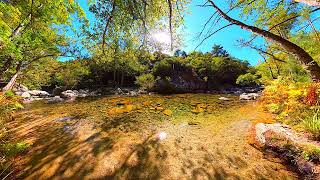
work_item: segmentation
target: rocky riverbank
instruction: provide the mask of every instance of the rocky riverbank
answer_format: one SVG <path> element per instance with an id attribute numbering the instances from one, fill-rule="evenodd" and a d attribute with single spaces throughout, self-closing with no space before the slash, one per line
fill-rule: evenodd
<path id="1" fill-rule="evenodd" d="M 282 159 L 295 168 L 304 178 L 309 179 L 320 179 L 320 145 L 318 141 L 313 140 L 305 134 L 297 132 L 286 125 L 275 123 L 277 124 L 267 124 L 259 123 L 253 126 L 249 132 L 250 142 L 252 145 L 262 150 L 262 151 L 271 153 Z"/>
<path id="2" fill-rule="evenodd" d="M 77 98 L 91 97 L 107 95 L 135 96 L 146 94 L 152 94 L 152 92 L 149 92 L 135 88 L 101 88 L 93 90 L 88 89 L 70 90 L 65 90 L 62 88 L 58 87 L 52 90 L 50 93 L 46 91 L 40 90 L 30 90 L 25 86 L 20 84 L 16 84 L 13 89 L 14 93 L 19 96 L 20 96 L 24 99 L 23 103 L 29 103 L 40 100 L 44 100 L 48 103 L 73 102 Z M 261 87 L 253 87 L 239 88 L 233 87 L 235 88 L 229 88 L 218 91 L 214 90 L 209 91 L 201 90 L 196 91 L 193 93 L 223 94 L 230 95 L 238 95 L 240 100 L 253 100 L 257 99 L 260 95 L 263 88 Z M 227 100 L 227 98 L 223 99 L 225 97 L 222 97 L 222 100 Z"/>

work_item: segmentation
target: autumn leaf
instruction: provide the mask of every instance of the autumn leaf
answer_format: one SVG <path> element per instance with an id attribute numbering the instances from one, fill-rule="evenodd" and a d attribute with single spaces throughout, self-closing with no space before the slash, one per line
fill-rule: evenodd
<path id="1" fill-rule="evenodd" d="M 134 106 L 132 105 L 126 105 L 126 106 L 125 110 L 126 108 L 126 112 L 131 112 L 133 110 Z"/>
<path id="2" fill-rule="evenodd" d="M 167 109 L 163 111 L 164 114 L 168 116 L 171 116 L 173 113 L 171 110 Z"/>
<path id="3" fill-rule="evenodd" d="M 165 109 L 164 108 L 159 106 L 155 108 L 157 111 L 161 111 Z"/>

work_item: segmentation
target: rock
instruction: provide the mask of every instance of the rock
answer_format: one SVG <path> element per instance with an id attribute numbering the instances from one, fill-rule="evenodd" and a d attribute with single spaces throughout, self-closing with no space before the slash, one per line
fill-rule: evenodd
<path id="1" fill-rule="evenodd" d="M 240 100 L 253 100 L 257 99 L 260 95 L 257 93 L 244 93 L 240 95 Z"/>
<path id="2" fill-rule="evenodd" d="M 20 96 L 25 92 L 16 91 L 15 94 L 15 95 Z"/>
<path id="3" fill-rule="evenodd" d="M 265 133 L 269 131 L 273 132 L 279 136 L 284 137 L 284 138 L 294 142 L 297 142 L 301 140 L 302 139 L 297 136 L 288 126 L 277 123 L 273 124 L 267 124 L 259 123 L 255 125 L 255 140 L 262 145 L 265 145 L 266 142 Z"/>
<path id="4" fill-rule="evenodd" d="M 69 121 L 75 119 L 73 116 L 66 116 L 68 117 L 64 117 L 56 119 L 55 120 L 55 121 L 60 122 L 64 122 Z"/>
<path id="5" fill-rule="evenodd" d="M 78 96 L 77 92 L 75 92 L 71 90 L 66 90 L 68 91 L 65 91 L 61 93 L 61 97 L 66 98 L 70 98 L 77 97 Z"/>
<path id="6" fill-rule="evenodd" d="M 39 90 L 34 90 L 30 91 L 26 91 L 32 96 L 45 97 L 49 97 L 50 95 L 48 92 Z"/>
<path id="7" fill-rule="evenodd" d="M 30 98 L 31 97 L 30 93 L 26 92 L 23 92 L 20 96 L 23 98 Z"/>
<path id="8" fill-rule="evenodd" d="M 77 97 L 72 97 L 68 98 L 65 102 L 67 103 L 70 103 L 75 101 Z"/>
<path id="9" fill-rule="evenodd" d="M 298 170 L 301 174 L 313 174 L 314 172 L 314 166 L 316 166 L 312 163 L 308 161 L 304 158 L 303 157 L 299 157 L 295 162 L 296 165 Z"/>
<path id="10" fill-rule="evenodd" d="M 231 99 L 224 97 L 220 97 L 219 100 L 225 101 L 229 101 Z"/>
<path id="11" fill-rule="evenodd" d="M 60 103 L 64 101 L 64 99 L 59 96 L 56 96 L 52 98 L 47 101 L 47 103 L 52 104 L 56 103 Z"/>
<path id="12" fill-rule="evenodd" d="M 124 93 L 123 92 L 121 88 L 117 88 L 115 92 L 116 95 L 120 95 Z"/>
<path id="13" fill-rule="evenodd" d="M 15 84 L 13 88 L 13 91 L 16 92 L 27 92 L 29 89 L 25 86 L 21 84 Z"/>
<path id="14" fill-rule="evenodd" d="M 138 96 L 140 94 L 136 91 L 130 91 L 129 94 L 129 96 Z"/>
<path id="15" fill-rule="evenodd" d="M 313 177 L 309 179 L 319 179 L 319 164 L 315 164 L 308 159 L 305 158 L 303 152 L 308 153 L 312 153 L 312 149 L 311 151 L 304 147 L 309 147 L 320 148 L 320 146 L 318 142 L 309 139 L 302 134 L 296 132 L 289 127 L 278 123 L 274 124 L 267 124 L 259 123 L 254 126 L 254 135 L 255 141 L 254 145 L 257 145 L 257 147 L 273 152 L 279 157 L 285 160 L 290 163 L 298 170 L 300 174 L 302 174 L 307 177 L 308 176 Z"/>
<path id="16" fill-rule="evenodd" d="M 201 123 L 197 122 L 190 121 L 189 123 L 188 121 L 188 125 L 193 126 L 199 125 Z"/>

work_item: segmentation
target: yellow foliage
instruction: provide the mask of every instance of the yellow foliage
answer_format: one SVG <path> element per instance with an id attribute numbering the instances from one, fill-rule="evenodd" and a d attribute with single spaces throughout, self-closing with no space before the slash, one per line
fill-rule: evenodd
<path id="1" fill-rule="evenodd" d="M 155 108 L 157 111 L 161 111 L 165 109 L 164 108 L 159 106 Z"/>
<path id="2" fill-rule="evenodd" d="M 171 116 L 173 113 L 171 110 L 167 109 L 163 111 L 164 114 L 168 116 Z"/>
<path id="3" fill-rule="evenodd" d="M 126 112 L 131 112 L 133 110 L 134 106 L 132 105 L 126 105 L 126 106 L 125 110 L 126 108 Z"/>
<path id="4" fill-rule="evenodd" d="M 150 101 L 146 101 L 142 103 L 144 106 L 150 106 L 151 102 L 150 104 Z"/>
<path id="5" fill-rule="evenodd" d="M 200 107 L 202 106 L 198 106 L 194 109 L 190 111 L 193 113 L 198 114 L 204 112 L 204 108 Z"/>

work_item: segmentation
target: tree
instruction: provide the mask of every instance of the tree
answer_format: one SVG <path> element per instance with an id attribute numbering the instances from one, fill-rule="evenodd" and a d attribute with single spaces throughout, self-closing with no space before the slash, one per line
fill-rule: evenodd
<path id="1" fill-rule="evenodd" d="M 229 55 L 227 51 L 220 45 L 216 45 L 216 43 L 212 48 L 211 54 L 216 57 L 228 57 Z"/>
<path id="2" fill-rule="evenodd" d="M 311 56 L 311 55 L 302 48 L 296 44 L 277 34 L 270 32 L 270 30 L 265 30 L 261 28 L 254 26 L 248 25 L 242 22 L 232 18 L 219 8 L 212 0 L 207 0 L 210 4 L 216 11 L 219 15 L 230 23 L 229 25 L 237 25 L 241 27 L 241 28 L 252 32 L 263 37 L 272 42 L 279 44 L 283 49 L 292 54 L 296 56 L 298 60 L 302 63 L 306 71 L 310 74 L 312 79 L 315 81 L 319 81 L 320 79 L 320 68 L 318 64 Z M 244 1 L 239 1 L 242 2 Z"/>
<path id="3" fill-rule="evenodd" d="M 34 65 L 39 63 L 46 58 L 53 58 L 66 55 L 66 53 L 60 51 L 65 47 L 68 46 L 68 39 L 63 35 L 59 34 L 58 29 L 66 25 L 70 27 L 71 23 L 70 19 L 71 15 L 77 13 L 79 17 L 83 17 L 83 13 L 82 10 L 78 4 L 72 1 L 67 1 L 61 0 L 51 1 L 47 0 L 37 1 L 22 0 L 18 1 L 14 0 L 10 0 L 5 2 L 0 2 L 1 17 L 0 24 L 0 28 L 3 33 L 0 34 L 1 50 L 0 48 L 1 70 L 1 78 L 3 78 L 3 72 L 8 72 L 10 81 L 3 89 L 4 92 L 12 88 L 18 77 Z"/>
<path id="4" fill-rule="evenodd" d="M 185 58 L 187 57 L 187 53 L 185 51 L 178 49 L 174 52 L 174 56 L 176 57 L 180 57 Z"/>

